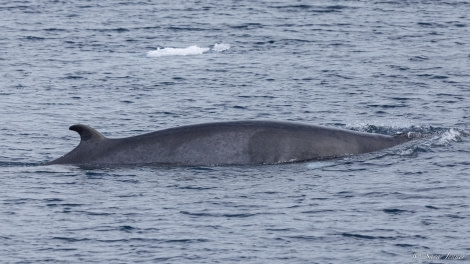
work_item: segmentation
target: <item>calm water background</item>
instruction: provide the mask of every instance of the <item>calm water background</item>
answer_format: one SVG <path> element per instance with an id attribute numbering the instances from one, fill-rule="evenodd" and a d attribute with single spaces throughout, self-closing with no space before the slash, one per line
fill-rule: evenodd
<path id="1" fill-rule="evenodd" d="M 468 135 L 470 119 L 470 5 L 469 1 L 228 1 L 24 1 L 1 1 L 0 7 L 0 254 L 2 263 L 398 263 L 468 263 L 470 256 L 470 144 Z M 201 122 L 245 119 L 290 120 L 388 134 L 404 131 L 423 133 L 428 137 L 386 151 L 338 160 L 273 166 L 237 167 L 123 168 L 86 170 L 70 166 L 38 166 L 69 151 L 80 141 L 78 135 L 66 129 L 75 122 L 89 124 L 110 137 L 124 137 L 176 126 Z M 449 252 L 465 260 L 435 259 Z"/>

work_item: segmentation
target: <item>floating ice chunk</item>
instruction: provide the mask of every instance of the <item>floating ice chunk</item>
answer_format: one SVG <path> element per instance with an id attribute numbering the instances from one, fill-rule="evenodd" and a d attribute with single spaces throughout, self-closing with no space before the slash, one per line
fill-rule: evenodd
<path id="1" fill-rule="evenodd" d="M 147 54 L 148 57 L 152 57 L 173 56 L 200 55 L 211 50 L 215 52 L 222 52 L 227 50 L 231 48 L 230 44 L 221 43 L 217 43 L 211 48 L 213 49 L 207 48 L 202 48 L 195 45 L 184 48 L 157 48 L 157 50 L 148 51 Z"/>
<path id="2" fill-rule="evenodd" d="M 184 48 L 157 48 L 157 50 L 149 51 L 147 52 L 147 56 L 152 57 L 173 56 L 197 55 L 202 54 L 210 50 L 209 48 L 202 48 L 195 45 Z"/>
<path id="3" fill-rule="evenodd" d="M 221 43 L 217 43 L 213 46 L 212 50 L 216 52 L 220 52 L 225 51 L 229 49 L 230 49 L 230 44 Z"/>

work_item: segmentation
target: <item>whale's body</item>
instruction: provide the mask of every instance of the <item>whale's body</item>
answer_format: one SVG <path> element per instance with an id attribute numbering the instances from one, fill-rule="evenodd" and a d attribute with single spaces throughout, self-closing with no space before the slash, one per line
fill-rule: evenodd
<path id="1" fill-rule="evenodd" d="M 46 164 L 67 164 L 97 166 L 107 165 L 111 166 L 128 165 L 156 165 L 161 164 L 194 166 L 201 165 L 240 165 L 273 164 L 327 159 L 382 150 L 410 140 L 407 136 L 391 136 L 358 132 L 341 129 L 290 122 L 260 121 L 236 121 L 232 122 L 209 123 L 184 126 L 162 130 L 142 135 L 118 139 L 108 139 L 92 128 L 85 125 L 74 125 L 69 128 L 79 133 L 81 137 L 81 142 L 76 148 L 67 154 Z"/>

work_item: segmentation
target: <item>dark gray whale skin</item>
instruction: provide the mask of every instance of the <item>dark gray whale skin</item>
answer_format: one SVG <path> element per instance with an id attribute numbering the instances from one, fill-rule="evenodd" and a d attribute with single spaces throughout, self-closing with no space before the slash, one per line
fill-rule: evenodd
<path id="1" fill-rule="evenodd" d="M 91 127 L 80 124 L 72 126 L 68 129 L 78 132 L 81 138 L 79 145 L 69 153 L 48 163 L 44 165 L 63 164 L 94 166 L 146 165 L 209 166 L 274 164 L 328 159 L 357 154 L 377 151 L 403 143 L 411 139 L 405 135 L 395 136 L 357 132 L 348 130 L 290 122 L 264 121 L 235 121 L 229 122 L 208 123 L 175 127 L 133 137 L 114 139 L 107 138 Z"/>

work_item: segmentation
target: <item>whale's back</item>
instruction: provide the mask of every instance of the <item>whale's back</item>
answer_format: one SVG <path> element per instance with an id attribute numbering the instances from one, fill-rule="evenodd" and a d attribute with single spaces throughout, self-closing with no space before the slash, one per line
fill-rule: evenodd
<path id="1" fill-rule="evenodd" d="M 229 165 L 270 164 L 332 158 L 381 150 L 402 143 L 402 139 L 389 136 L 357 132 L 340 129 L 289 122 L 257 121 L 239 121 L 233 122 L 209 123 L 171 128 L 133 137 L 117 139 L 107 139 L 90 127 L 79 125 L 74 126 L 81 137 L 81 142 L 73 151 L 49 164 L 99 164 L 106 165 L 129 164 L 164 164 L 187 165 Z"/>

